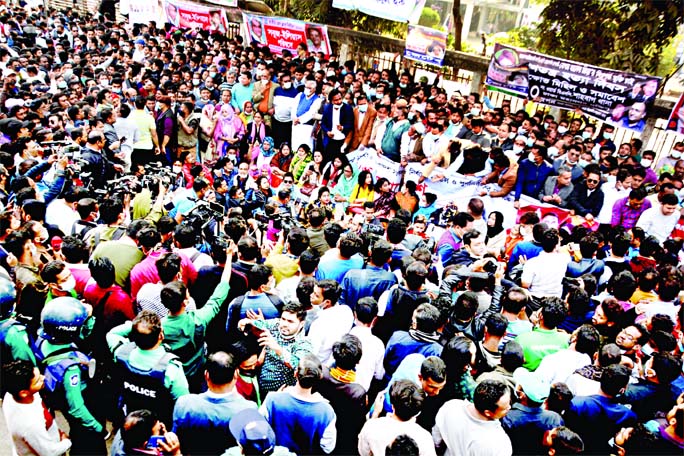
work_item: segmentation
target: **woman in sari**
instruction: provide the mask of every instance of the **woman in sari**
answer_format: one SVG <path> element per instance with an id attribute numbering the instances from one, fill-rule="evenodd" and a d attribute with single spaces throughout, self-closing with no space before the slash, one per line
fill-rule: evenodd
<path id="1" fill-rule="evenodd" d="M 272 158 L 270 162 L 271 172 L 271 183 L 274 188 L 278 187 L 282 181 L 285 174 L 289 171 L 293 156 L 289 144 L 285 142 L 281 144 L 280 149 Z"/>
<path id="2" fill-rule="evenodd" d="M 345 210 L 348 207 L 352 193 L 356 184 L 357 177 L 353 167 L 350 163 L 346 163 L 343 167 L 342 173 L 339 177 L 335 186 L 332 192 L 333 194 L 333 199 L 335 203 L 342 203 Z"/>
<path id="3" fill-rule="evenodd" d="M 223 105 L 217 117 L 216 123 L 213 132 L 213 137 L 215 144 L 213 155 L 213 160 L 225 156 L 226 150 L 229 145 L 234 145 L 240 142 L 244 133 L 244 128 L 238 118 L 234 114 L 232 107 L 228 105 Z"/>
<path id="4" fill-rule="evenodd" d="M 377 217 L 388 218 L 392 211 L 392 204 L 394 201 L 395 193 L 391 191 L 391 185 L 387 178 L 381 178 L 376 182 L 375 191 L 376 198 L 374 202 L 375 216 Z"/>
<path id="5" fill-rule="evenodd" d="M 291 162 L 289 169 L 289 171 L 293 174 L 295 182 L 300 186 L 303 181 L 302 177 L 304 173 L 312 159 L 311 150 L 307 144 L 302 144 L 298 149 Z"/>
<path id="6" fill-rule="evenodd" d="M 344 155 L 337 155 L 329 162 L 325 165 L 322 171 L 322 185 L 325 185 L 332 189 L 336 185 L 339 178 L 343 173 L 343 166 L 349 162 Z"/>
<path id="7" fill-rule="evenodd" d="M 243 108 L 241 112 L 238 117 L 242 122 L 244 127 L 250 124 L 253 120 L 254 111 L 252 102 L 248 100 L 243 103 Z"/>
<path id="8" fill-rule="evenodd" d="M 249 160 L 254 160 L 254 156 L 257 148 L 261 145 L 266 137 L 270 137 L 270 129 L 264 122 L 263 115 L 259 112 L 254 112 L 253 119 L 246 127 L 246 133 L 241 145 L 241 151 L 244 156 L 249 156 Z"/>

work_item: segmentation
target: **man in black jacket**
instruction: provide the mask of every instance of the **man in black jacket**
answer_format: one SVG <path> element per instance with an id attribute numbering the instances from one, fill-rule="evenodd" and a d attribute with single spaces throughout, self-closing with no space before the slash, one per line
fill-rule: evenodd
<path id="1" fill-rule="evenodd" d="M 587 221 L 591 222 L 599 213 L 603 205 L 604 195 L 602 191 L 599 187 L 601 175 L 598 165 L 590 165 L 585 169 L 586 179 L 576 184 L 568 199 L 567 207 L 576 215 L 584 216 Z"/>

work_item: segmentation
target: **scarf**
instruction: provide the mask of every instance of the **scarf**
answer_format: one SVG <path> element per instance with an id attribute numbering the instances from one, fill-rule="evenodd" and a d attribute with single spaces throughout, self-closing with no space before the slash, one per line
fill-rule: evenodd
<path id="1" fill-rule="evenodd" d="M 250 123 L 252 126 L 250 134 L 250 139 L 251 143 L 254 143 L 257 139 L 261 142 L 263 142 L 265 138 L 265 127 L 263 122 L 260 123 L 258 127 L 258 132 L 256 131 L 257 127 L 255 122 Z M 273 146 L 273 144 L 270 145 Z"/>
<path id="2" fill-rule="evenodd" d="M 357 180 L 357 175 L 355 172 L 348 180 L 343 172 L 334 188 L 334 194 L 349 198 L 351 195 Z"/>
<path id="3" fill-rule="evenodd" d="M 293 157 L 290 166 L 290 172 L 292 172 L 294 177 L 296 181 L 299 181 L 304 171 L 310 162 L 311 162 L 312 158 L 311 154 L 307 154 L 304 158 L 299 158 L 298 154 Z"/>
<path id="4" fill-rule="evenodd" d="M 342 383 L 348 384 L 356 382 L 356 372 L 353 370 L 344 370 L 334 366 L 329 369 L 331 377 L 338 381 Z"/>
<path id="5" fill-rule="evenodd" d="M 308 112 L 311 107 L 316 99 L 319 98 L 315 94 L 308 98 L 302 93 L 299 101 L 297 106 L 296 115 L 298 117 L 302 116 L 304 113 Z"/>
<path id="6" fill-rule="evenodd" d="M 409 329 L 409 334 L 412 338 L 418 341 L 429 343 L 438 343 L 439 339 L 439 335 L 436 333 L 425 333 L 425 332 L 413 329 Z"/>

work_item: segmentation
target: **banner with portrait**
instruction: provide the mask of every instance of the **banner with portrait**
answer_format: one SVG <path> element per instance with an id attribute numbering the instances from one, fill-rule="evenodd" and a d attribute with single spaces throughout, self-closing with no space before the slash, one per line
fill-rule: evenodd
<path id="1" fill-rule="evenodd" d="M 684 92 L 678 100 L 674 107 L 672 112 L 669 117 L 666 129 L 684 135 Z"/>
<path id="2" fill-rule="evenodd" d="M 327 26 L 279 17 L 270 17 L 243 13 L 249 44 L 255 43 L 261 46 L 268 46 L 272 53 L 279 54 L 286 49 L 296 55 L 296 48 L 301 43 L 306 43 L 309 53 L 315 53 L 322 52 L 328 58 L 331 51 L 330 42 L 328 36 Z"/>
<path id="3" fill-rule="evenodd" d="M 213 8 L 209 6 L 195 3 L 190 3 L 173 0 L 165 0 L 165 18 L 166 22 L 178 28 L 186 29 L 200 29 L 218 33 L 225 33 L 228 26 L 228 22 L 224 10 L 220 8 Z"/>
<path id="4" fill-rule="evenodd" d="M 408 25 L 408 33 L 405 42 L 405 50 L 404 57 L 413 60 L 436 66 L 442 66 L 443 61 L 446 48 L 447 33 L 442 31 L 416 25 Z"/>
<path id="5" fill-rule="evenodd" d="M 639 132 L 643 131 L 648 117 L 651 113 L 661 78 L 624 72 L 567 60 L 505 45 L 496 44 L 486 77 L 486 84 L 493 89 L 528 98 L 539 103 L 571 110 L 579 108 L 586 114 L 617 127 L 626 128 Z"/>

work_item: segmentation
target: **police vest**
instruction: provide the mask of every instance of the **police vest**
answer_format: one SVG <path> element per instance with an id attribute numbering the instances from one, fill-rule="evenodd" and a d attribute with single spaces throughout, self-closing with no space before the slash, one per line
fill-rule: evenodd
<path id="1" fill-rule="evenodd" d="M 66 392 L 64 388 L 64 384 L 66 372 L 71 366 L 78 366 L 81 370 L 80 380 L 82 381 L 87 378 L 91 378 L 94 374 L 94 360 L 85 354 L 79 351 L 77 347 L 73 344 L 61 348 L 49 353 L 44 352 L 44 347 L 45 339 L 39 336 L 36 340 L 31 342 L 31 347 L 38 363 L 38 367 L 44 376 L 44 386 L 42 395 L 47 406 L 55 410 L 67 411 L 69 407 L 66 398 Z"/>
<path id="2" fill-rule="evenodd" d="M 137 346 L 134 342 L 128 342 L 115 351 L 115 359 L 119 376 L 119 385 L 121 389 L 121 405 L 125 414 L 138 410 L 145 409 L 155 411 L 158 415 L 160 420 L 171 426 L 174 402 L 169 390 L 165 387 L 164 382 L 167 368 L 172 360 L 177 359 L 176 355 L 168 352 L 163 355 L 155 365 L 149 368 L 142 368 L 134 366 L 130 363 L 130 355 Z"/>

